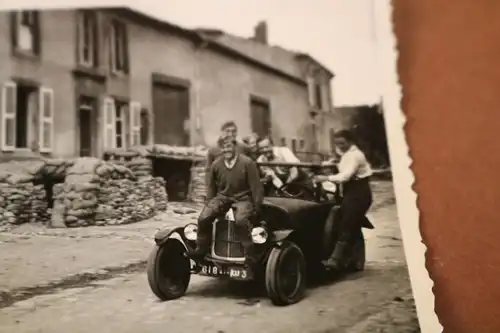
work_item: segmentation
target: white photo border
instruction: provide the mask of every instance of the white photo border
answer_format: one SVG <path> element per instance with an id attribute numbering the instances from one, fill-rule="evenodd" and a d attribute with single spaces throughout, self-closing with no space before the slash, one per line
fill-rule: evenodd
<path id="1" fill-rule="evenodd" d="M 391 0 L 372 0 L 375 4 L 374 13 L 376 24 L 377 48 L 376 52 L 379 84 L 382 89 L 382 99 L 391 166 L 399 220 L 407 263 L 421 331 L 425 333 L 434 333 L 444 331 L 435 312 L 435 298 L 432 290 L 433 284 L 425 265 L 426 245 L 423 243 L 419 227 L 420 214 L 417 205 L 417 194 L 413 189 L 415 178 L 411 169 L 412 161 L 405 133 L 406 118 L 401 108 L 402 90 L 397 70 L 398 58 L 397 40 L 394 32 L 393 19 L 393 6 Z"/>

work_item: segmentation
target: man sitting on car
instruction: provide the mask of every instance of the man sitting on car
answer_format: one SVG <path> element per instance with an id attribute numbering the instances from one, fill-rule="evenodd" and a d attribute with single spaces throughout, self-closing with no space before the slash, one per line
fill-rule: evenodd
<path id="1" fill-rule="evenodd" d="M 266 180 L 264 185 L 266 193 L 269 193 L 273 187 L 277 189 L 281 188 L 284 184 L 297 184 L 308 185 L 308 178 L 304 172 L 297 167 L 277 167 L 260 166 L 260 169 Z M 300 163 L 300 161 L 288 147 L 275 147 L 271 138 L 267 137 L 260 140 L 258 144 L 259 152 L 261 155 L 258 157 L 257 162 L 273 162 L 296 163 Z"/>
<path id="2" fill-rule="evenodd" d="M 222 150 L 221 146 L 224 137 L 231 137 L 235 140 L 237 140 L 237 136 L 238 130 L 237 126 L 234 121 L 228 121 L 221 125 L 221 134 L 217 141 L 217 146 L 209 149 L 208 152 L 206 164 L 206 172 L 208 173 L 209 169 L 212 164 L 218 157 L 222 155 Z M 247 155 L 247 156 L 251 154 L 249 147 L 245 143 L 236 142 L 236 148 L 238 152 Z"/>
<path id="3" fill-rule="evenodd" d="M 211 237 L 212 223 L 220 216 L 225 214 L 231 207 L 235 207 L 234 215 L 236 223 L 241 231 L 241 240 L 245 252 L 246 264 L 251 266 L 254 262 L 253 243 L 251 237 L 251 231 L 255 220 L 260 213 L 263 200 L 263 187 L 261 183 L 257 166 L 252 159 L 237 151 L 237 143 L 233 136 L 226 136 L 222 142 L 222 156 L 216 159 L 209 169 L 207 189 L 207 203 L 199 216 L 196 248 L 191 254 L 192 259 L 201 259 L 209 252 Z"/>

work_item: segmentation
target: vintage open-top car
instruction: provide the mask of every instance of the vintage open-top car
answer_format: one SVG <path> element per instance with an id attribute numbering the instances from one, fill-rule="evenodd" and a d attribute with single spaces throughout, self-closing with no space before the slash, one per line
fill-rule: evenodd
<path id="1" fill-rule="evenodd" d="M 259 224 L 254 227 L 251 233 L 258 259 L 257 263 L 252 269 L 245 265 L 245 259 L 232 208 L 213 223 L 211 249 L 210 253 L 203 261 L 195 262 L 186 255 L 195 248 L 197 225 L 192 223 L 182 227 L 159 230 L 154 238 L 156 244 L 149 257 L 147 273 L 149 284 L 154 294 L 162 300 L 172 300 L 184 295 L 189 285 L 191 274 L 195 274 L 246 281 L 262 281 L 273 304 L 278 305 L 289 305 L 301 300 L 305 291 L 307 274 L 320 274 L 325 271 L 321 262 L 329 257 L 333 251 L 337 239 L 336 222 L 340 213 L 341 191 L 332 183 L 327 186 L 320 185 L 313 187 L 294 184 L 294 191 L 286 189 L 292 186 L 286 184 L 272 195 L 265 197 Z M 365 242 L 361 229 L 358 236 L 353 239 L 345 263 L 344 272 L 363 271 L 365 263 Z M 317 170 L 322 169 L 321 165 L 302 163 L 269 163 L 264 164 L 278 166 L 308 168 Z M 373 228 L 372 224 L 366 219 L 362 225 L 366 228 Z"/>

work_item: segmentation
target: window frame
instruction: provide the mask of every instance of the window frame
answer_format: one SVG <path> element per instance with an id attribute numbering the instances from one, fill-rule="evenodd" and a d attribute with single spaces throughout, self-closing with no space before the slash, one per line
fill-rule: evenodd
<path id="1" fill-rule="evenodd" d="M 112 19 L 110 23 L 110 39 L 109 37 L 110 45 L 110 67 L 112 74 L 129 74 L 129 61 L 128 34 L 128 28 L 125 22 L 121 21 L 117 19 Z M 119 60 L 120 57 L 121 63 Z"/>
<path id="2" fill-rule="evenodd" d="M 22 56 L 35 57 L 35 58 L 40 57 L 41 53 L 41 35 L 40 12 L 36 10 L 20 10 L 16 11 L 11 11 L 11 42 L 12 50 L 14 55 Z M 20 32 L 23 27 L 29 29 L 32 38 L 31 49 L 24 49 L 20 47 Z M 25 14 L 30 14 L 29 24 L 24 24 L 23 22 Z"/>
<path id="3" fill-rule="evenodd" d="M 97 68 L 99 64 L 99 44 L 98 23 L 97 14 L 94 10 L 80 10 L 78 13 L 78 19 L 77 30 L 78 36 L 77 40 L 78 56 L 78 64 L 86 67 L 93 68 Z M 89 51 L 89 55 L 90 59 L 85 59 L 85 49 L 86 47 L 85 42 L 86 30 L 85 19 L 88 18 L 90 23 L 88 35 L 90 40 L 88 45 Z"/>

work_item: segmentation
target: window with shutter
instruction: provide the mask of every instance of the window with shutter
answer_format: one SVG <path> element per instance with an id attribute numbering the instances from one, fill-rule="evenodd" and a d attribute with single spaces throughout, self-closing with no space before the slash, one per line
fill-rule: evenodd
<path id="1" fill-rule="evenodd" d="M 131 119 L 130 117 L 131 113 L 128 102 L 121 101 L 114 99 L 115 121 L 114 131 L 115 141 L 115 148 L 119 148 L 123 149 L 127 148 L 130 144 L 131 140 L 130 125 Z"/>
<path id="2" fill-rule="evenodd" d="M 12 31 L 12 44 L 16 52 L 27 53 L 33 55 L 40 55 L 40 34 L 39 11 L 18 11 L 12 13 L 11 17 Z"/>
<path id="3" fill-rule="evenodd" d="M 12 82 L 5 82 L 2 89 L 1 110 L 1 149 L 4 151 L 13 151 L 16 147 L 16 121 L 17 99 L 17 87 L 16 83 Z"/>
<path id="4" fill-rule="evenodd" d="M 97 67 L 98 51 L 97 17 L 95 12 L 91 10 L 84 10 L 79 12 L 78 31 L 78 56 L 79 64 L 84 66 L 93 67 Z"/>
<path id="5" fill-rule="evenodd" d="M 309 105 L 311 107 L 316 107 L 315 92 L 314 88 L 315 86 L 314 78 L 312 77 L 308 77 L 307 80 L 308 89 Z"/>
<path id="6" fill-rule="evenodd" d="M 112 72 L 119 73 L 128 73 L 128 42 L 127 27 L 124 23 L 117 20 L 113 20 L 111 24 L 110 49 L 110 54 L 111 68 Z"/>
<path id="7" fill-rule="evenodd" d="M 292 139 L 291 142 L 291 148 L 292 152 L 296 153 L 297 151 L 297 141 L 296 139 Z"/>
<path id="8" fill-rule="evenodd" d="M 315 85 L 315 105 L 318 110 L 322 110 L 323 108 L 323 96 L 321 84 L 317 83 Z"/>
<path id="9" fill-rule="evenodd" d="M 130 105 L 130 145 L 132 146 L 136 146 L 141 144 L 141 104 L 137 102 L 131 102 Z"/>
<path id="10" fill-rule="evenodd" d="M 329 85 L 327 84 L 323 84 L 324 85 L 321 85 L 322 94 L 321 92 L 322 98 L 322 102 L 323 110 L 328 111 L 331 109 L 330 104 L 330 100 L 329 93 L 330 95 L 329 89 Z"/>
<path id="11" fill-rule="evenodd" d="M 53 148 L 54 140 L 54 126 L 53 122 L 54 116 L 54 95 L 53 90 L 46 87 L 41 87 L 39 91 L 39 143 L 40 151 L 45 153 L 52 152 Z"/>
<path id="12" fill-rule="evenodd" d="M 112 98 L 108 97 L 104 99 L 103 106 L 103 127 L 104 149 L 112 149 L 116 148 L 115 121 L 115 104 Z"/>

